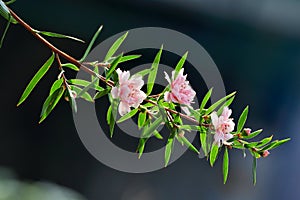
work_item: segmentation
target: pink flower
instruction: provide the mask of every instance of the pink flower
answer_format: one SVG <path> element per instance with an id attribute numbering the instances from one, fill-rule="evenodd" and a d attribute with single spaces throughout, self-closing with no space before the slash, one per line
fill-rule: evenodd
<path id="1" fill-rule="evenodd" d="M 164 71 L 166 80 L 169 82 L 170 86 L 170 91 L 165 92 L 164 97 L 165 101 L 168 102 L 173 101 L 171 102 L 182 104 L 189 106 L 193 101 L 196 94 L 196 93 L 191 87 L 189 84 L 189 81 L 186 80 L 187 75 L 183 75 L 183 73 L 184 69 L 181 69 L 178 74 L 176 78 L 175 77 L 175 69 L 172 73 L 172 81 L 166 72 L 165 73 Z M 183 109 L 186 113 L 188 110 L 185 106 Z"/>
<path id="2" fill-rule="evenodd" d="M 229 132 L 232 132 L 234 129 L 235 123 L 234 123 L 232 118 L 229 118 L 232 112 L 232 110 L 227 107 L 224 107 L 223 111 L 220 117 L 219 118 L 216 112 L 213 112 L 211 115 L 211 121 L 215 131 L 214 139 L 214 143 L 218 145 L 220 148 L 221 144 L 230 144 L 226 142 L 234 136 Z"/>
<path id="3" fill-rule="evenodd" d="M 146 97 L 146 95 L 141 89 L 144 84 L 144 81 L 143 81 L 141 76 L 134 76 L 130 77 L 130 72 L 128 71 L 122 71 L 119 69 L 116 70 L 119 78 L 119 86 L 117 87 L 112 87 L 111 94 L 114 99 L 118 98 L 120 99 L 119 110 L 119 114 L 122 116 L 129 112 L 130 112 L 130 107 L 134 107 L 135 108 L 139 106 L 143 101 Z"/>

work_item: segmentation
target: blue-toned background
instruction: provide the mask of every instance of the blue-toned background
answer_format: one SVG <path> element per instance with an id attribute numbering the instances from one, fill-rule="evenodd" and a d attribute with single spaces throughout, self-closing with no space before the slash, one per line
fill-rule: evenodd
<path id="1" fill-rule="evenodd" d="M 227 185 L 222 185 L 221 162 L 218 160 L 216 167 L 211 168 L 205 159 L 200 159 L 189 151 L 176 162 L 167 168 L 147 174 L 129 174 L 113 170 L 101 164 L 90 155 L 81 143 L 74 126 L 70 108 L 62 102 L 42 125 L 37 124 L 41 107 L 50 87 L 50 81 L 55 80 L 58 71 L 52 70 L 37 88 L 23 106 L 16 108 L 16 103 L 29 80 L 50 54 L 47 48 L 19 26 L 11 27 L 0 52 L 1 64 L 1 95 L 0 122 L 1 126 L 0 143 L 0 165 L 15 172 L 19 180 L 27 182 L 36 181 L 45 181 L 68 187 L 80 193 L 88 200 L 109 199 L 134 200 L 197 199 L 258 199 L 296 199 L 300 195 L 299 184 L 300 145 L 299 137 L 300 97 L 299 93 L 300 81 L 300 2 L 295 0 L 280 1 L 276 0 L 188 0 L 184 1 L 176 0 L 129 1 L 125 0 L 81 1 L 64 0 L 24 1 L 18 0 L 11 8 L 34 27 L 40 30 L 46 30 L 74 35 L 88 41 L 99 25 L 104 24 L 104 29 L 98 41 L 125 30 L 146 26 L 155 26 L 173 29 L 188 35 L 199 42 L 209 53 L 219 68 L 228 92 L 239 91 L 233 105 L 234 117 L 238 117 L 245 105 L 250 105 L 250 113 L 247 125 L 254 129 L 264 128 L 264 137 L 274 134 L 276 139 L 291 137 L 291 142 L 271 152 L 270 156 L 258 161 L 258 184 L 254 187 L 251 180 L 251 157 L 244 159 L 241 152 L 231 152 L 230 175 Z M 51 40 L 66 52 L 79 58 L 85 50 L 86 45 L 66 40 Z M 0 29 L 2 33 L 6 22 L 0 18 Z"/>

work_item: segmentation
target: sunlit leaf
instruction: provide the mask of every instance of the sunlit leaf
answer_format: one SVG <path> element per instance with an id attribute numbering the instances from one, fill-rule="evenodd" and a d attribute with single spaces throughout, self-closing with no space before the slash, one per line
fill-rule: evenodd
<path id="1" fill-rule="evenodd" d="M 229 160 L 228 149 L 225 145 L 225 148 L 223 158 L 223 183 L 225 184 L 227 180 L 228 176 L 229 166 Z"/>
<path id="2" fill-rule="evenodd" d="M 176 137 L 178 141 L 186 146 L 191 150 L 198 154 L 200 153 L 198 149 L 185 137 L 183 136 L 179 136 L 177 133 Z"/>
<path id="3" fill-rule="evenodd" d="M 89 93 L 85 91 L 86 92 L 81 92 L 84 90 L 82 89 L 81 88 L 74 85 L 70 85 L 71 89 L 76 92 L 77 95 L 76 98 L 81 98 L 85 99 L 85 100 L 90 102 L 94 102 L 94 100 Z M 77 94 L 81 94 L 80 96 Z"/>
<path id="4" fill-rule="evenodd" d="M 173 149 L 174 144 L 174 140 L 176 133 L 176 132 L 174 129 L 170 134 L 169 139 L 168 137 L 167 143 L 165 147 L 165 167 L 167 166 L 170 160 Z"/>
<path id="5" fill-rule="evenodd" d="M 217 158 L 218 153 L 219 149 L 217 145 L 215 144 L 213 144 L 211 149 L 210 156 L 210 165 L 213 166 Z"/>
<path id="6" fill-rule="evenodd" d="M 144 69 L 144 70 L 137 72 L 136 75 L 144 76 L 149 74 L 151 71 L 151 69 Z"/>
<path id="7" fill-rule="evenodd" d="M 104 62 L 110 59 L 116 52 L 119 48 L 120 46 L 123 42 L 124 41 L 128 34 L 128 32 L 126 32 L 126 33 L 122 35 L 122 36 L 118 38 L 110 48 L 107 53 L 104 59 Z"/>
<path id="8" fill-rule="evenodd" d="M 181 58 L 177 64 L 175 68 L 175 76 L 176 78 L 179 72 L 182 68 L 183 67 L 187 57 L 188 53 L 187 51 Z"/>
<path id="9" fill-rule="evenodd" d="M 117 99 L 113 99 L 111 105 L 112 106 L 111 113 L 110 121 L 109 125 L 110 129 L 110 137 L 113 137 L 114 130 L 115 124 L 116 119 L 117 115 L 119 100 Z"/>
<path id="10" fill-rule="evenodd" d="M 30 94 L 37 84 L 46 73 L 48 71 L 54 60 L 55 55 L 53 52 L 52 55 L 33 77 L 30 82 L 27 86 L 19 101 L 17 105 L 18 106 L 26 100 L 26 99 Z"/>
<path id="11" fill-rule="evenodd" d="M 235 97 L 236 96 L 234 96 L 230 98 L 221 106 L 220 107 L 217 112 L 217 115 L 221 115 L 223 111 L 224 107 L 229 107 L 232 103 Z"/>
<path id="12" fill-rule="evenodd" d="M 110 67 L 106 74 L 106 79 L 108 80 L 111 76 L 115 70 L 119 63 L 120 59 L 121 59 L 123 54 L 120 54 L 116 59 L 115 58 L 113 62 L 112 62 Z"/>
<path id="13" fill-rule="evenodd" d="M 243 111 L 238 121 L 237 129 L 237 133 L 241 132 L 241 130 L 242 130 L 247 119 L 248 111 L 248 105 Z"/>
<path id="14" fill-rule="evenodd" d="M 140 112 L 138 118 L 138 128 L 141 129 L 143 127 L 146 120 L 146 116 L 147 116 L 146 112 Z"/>
<path id="15" fill-rule="evenodd" d="M 59 78 L 61 79 L 56 80 L 53 84 L 50 90 L 50 95 L 59 88 L 60 88 L 63 83 L 63 78 Z"/>
<path id="16" fill-rule="evenodd" d="M 201 131 L 201 130 L 200 126 L 194 125 L 182 125 L 181 124 L 180 129 L 191 131 Z"/>
<path id="17" fill-rule="evenodd" d="M 249 134 L 251 135 L 243 136 L 244 139 L 250 139 L 255 137 L 260 134 L 263 130 L 264 129 L 260 129 L 251 133 Z"/>
<path id="18" fill-rule="evenodd" d="M 155 131 L 154 129 L 153 134 L 157 139 L 163 139 L 162 135 L 156 130 Z"/>
<path id="19" fill-rule="evenodd" d="M 62 87 L 56 90 L 50 95 L 48 96 L 43 105 L 42 111 L 41 114 L 41 118 L 39 122 L 40 123 L 46 119 L 46 118 L 51 112 L 55 107 L 61 98 L 64 92 L 64 88 Z"/>
<path id="20" fill-rule="evenodd" d="M 205 114 L 209 114 L 213 111 L 220 105 L 228 99 L 235 95 L 237 93 L 235 92 L 232 93 L 222 98 L 209 107 L 206 111 Z"/>
<path id="21" fill-rule="evenodd" d="M 163 47 L 162 45 L 154 60 L 151 67 L 151 70 L 148 77 L 147 88 L 147 93 L 148 95 L 151 94 L 153 87 L 155 83 L 155 81 L 157 74 L 158 69 L 161 56 L 163 48 Z"/>
<path id="22" fill-rule="evenodd" d="M 141 55 L 125 55 L 127 56 L 122 56 L 122 57 L 119 62 L 120 63 L 126 62 L 132 60 L 136 59 L 141 57 Z"/>
<path id="23" fill-rule="evenodd" d="M 79 71 L 79 68 L 75 65 L 71 63 L 65 63 L 60 66 L 65 67 L 66 67 L 75 71 Z"/>
<path id="24" fill-rule="evenodd" d="M 289 139 L 291 138 L 287 138 L 287 139 L 280 140 L 276 140 L 271 143 L 267 145 L 263 148 L 260 150 L 262 151 L 275 149 L 277 147 L 291 140 Z"/>
<path id="25" fill-rule="evenodd" d="M 36 33 L 47 36 L 56 38 L 69 39 L 77 41 L 84 43 L 85 43 L 84 41 L 75 37 L 70 36 L 62 34 L 56 33 L 45 31 L 41 31 L 35 30 Z"/>
<path id="26" fill-rule="evenodd" d="M 126 114 L 121 117 L 117 122 L 118 123 L 120 123 L 128 119 L 133 117 L 138 111 L 138 108 L 136 108 L 132 110 Z"/>
<path id="27" fill-rule="evenodd" d="M 90 82 L 85 80 L 79 79 L 70 79 L 69 78 L 68 83 L 75 85 L 86 87 L 90 85 L 92 83 Z M 94 85 L 91 85 L 92 88 L 98 91 L 102 91 L 105 89 L 101 87 L 95 83 Z"/>
<path id="28" fill-rule="evenodd" d="M 104 26 L 100 26 L 92 38 L 92 39 L 89 44 L 83 56 L 79 61 L 82 62 L 84 61 L 90 52 L 92 47 L 93 47 L 93 46 L 101 31 L 103 27 Z"/>
<path id="29" fill-rule="evenodd" d="M 206 105 L 211 96 L 213 88 L 211 88 L 206 94 L 203 99 L 202 101 L 199 109 L 199 112 L 200 114 Z"/>
<path id="30" fill-rule="evenodd" d="M 99 92 L 95 94 L 94 99 L 95 100 L 104 96 L 108 94 L 111 90 L 111 88 L 107 88 L 102 91 L 99 91 Z"/>

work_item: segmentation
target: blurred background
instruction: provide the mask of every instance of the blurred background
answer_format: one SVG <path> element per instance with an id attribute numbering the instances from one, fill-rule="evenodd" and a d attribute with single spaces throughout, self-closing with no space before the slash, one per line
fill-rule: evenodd
<path id="1" fill-rule="evenodd" d="M 234 119 L 238 117 L 246 105 L 250 105 L 250 113 L 247 125 L 254 129 L 264 128 L 263 136 L 275 135 L 275 139 L 292 138 L 290 142 L 272 151 L 270 156 L 258 161 L 258 182 L 256 186 L 252 186 L 251 173 L 251 156 L 244 159 L 240 151 L 231 151 L 230 175 L 227 185 L 222 185 L 221 160 L 212 169 L 205 159 L 200 159 L 191 152 L 187 152 L 176 162 L 167 168 L 154 172 L 143 174 L 128 174 L 106 167 L 91 156 L 80 141 L 75 128 L 70 107 L 62 101 L 44 123 L 38 124 L 40 110 L 50 88 L 50 83 L 56 79 L 58 72 L 55 68 L 43 79 L 27 101 L 21 107 L 16 108 L 17 102 L 30 79 L 50 54 L 49 50 L 20 26 L 11 27 L 0 51 L 2 75 L 0 82 L 2 89 L 0 115 L 1 132 L 0 137 L 0 199 L 59 199 L 86 199 L 90 200 L 109 199 L 133 200 L 196 199 L 255 199 L 259 200 L 288 198 L 295 199 L 300 195 L 299 184 L 300 173 L 298 169 L 300 162 L 299 129 L 300 105 L 299 101 L 300 71 L 300 2 L 295 0 L 162 0 L 142 0 L 136 1 L 122 0 L 89 0 L 83 1 L 65 0 L 23 1 L 19 0 L 10 7 L 26 21 L 37 29 L 70 34 L 89 41 L 97 27 L 103 23 L 104 29 L 98 42 L 104 40 L 110 36 L 128 29 L 147 26 L 165 27 L 184 33 L 199 42 L 209 53 L 221 72 L 227 92 L 238 91 L 235 102 L 232 106 Z M 79 59 L 84 52 L 86 45 L 67 40 L 52 40 L 58 47 Z M 0 31 L 4 31 L 5 21 L 0 18 Z M 146 57 L 154 58 L 154 53 L 149 53 Z M 201 98 L 205 91 L 197 95 Z M 192 83 L 197 83 L 196 78 Z"/>

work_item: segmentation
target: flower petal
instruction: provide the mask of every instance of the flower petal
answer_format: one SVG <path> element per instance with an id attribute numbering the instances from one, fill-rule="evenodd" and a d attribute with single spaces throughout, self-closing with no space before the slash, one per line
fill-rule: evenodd
<path id="1" fill-rule="evenodd" d="M 130 108 L 128 104 L 122 101 L 121 101 L 119 105 L 119 114 L 122 116 L 129 112 L 130 112 Z"/>

